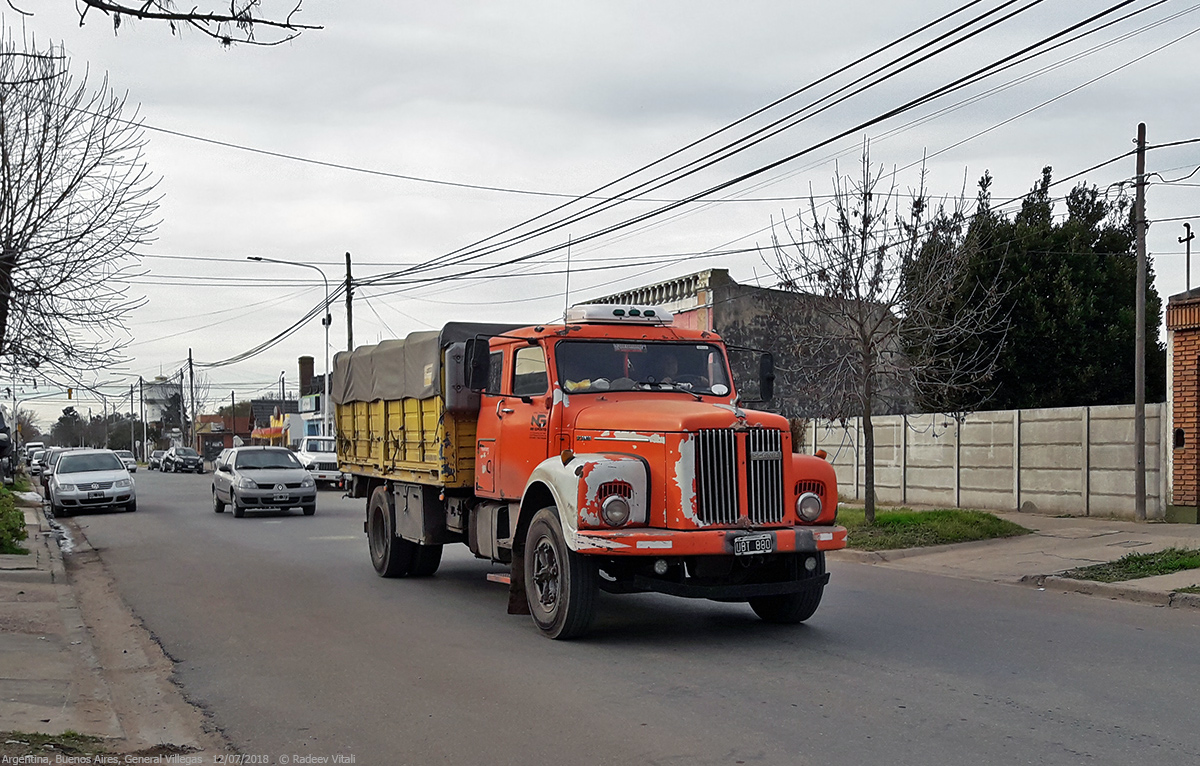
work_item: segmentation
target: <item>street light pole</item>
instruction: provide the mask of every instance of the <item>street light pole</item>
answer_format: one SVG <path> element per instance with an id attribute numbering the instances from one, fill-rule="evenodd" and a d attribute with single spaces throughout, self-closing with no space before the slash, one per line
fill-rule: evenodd
<path id="1" fill-rule="evenodd" d="M 281 260 L 258 256 L 248 256 L 249 261 L 266 262 L 309 268 L 315 270 L 320 274 L 324 284 L 325 296 L 322 323 L 325 331 L 324 354 L 325 369 L 324 376 L 324 390 L 321 403 L 322 419 L 322 436 L 332 436 L 332 427 L 329 404 L 330 390 L 329 328 L 331 323 L 328 280 L 322 269 L 312 264 L 300 262 Z"/>

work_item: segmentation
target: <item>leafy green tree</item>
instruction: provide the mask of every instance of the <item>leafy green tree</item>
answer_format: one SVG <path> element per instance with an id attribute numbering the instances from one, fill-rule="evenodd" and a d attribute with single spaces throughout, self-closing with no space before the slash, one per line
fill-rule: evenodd
<path id="1" fill-rule="evenodd" d="M 999 285 L 1003 310 L 1009 319 L 1008 330 L 982 335 L 977 342 L 999 350 L 999 362 L 985 406 L 1000 409 L 1079 406 L 1130 403 L 1134 398 L 1136 265 L 1135 236 L 1130 203 L 1123 194 L 1110 200 L 1096 188 L 1082 184 L 1071 190 L 1065 199 L 1066 217 L 1057 221 L 1051 192 L 1051 168 L 1047 167 L 1018 212 L 1010 217 L 991 207 L 989 174 L 980 179 L 978 209 L 966 230 L 964 245 L 974 258 L 975 283 Z M 1165 347 L 1156 337 L 1162 314 L 1162 302 L 1154 288 L 1152 268 L 1147 273 L 1146 317 L 1148 336 L 1146 352 L 1147 401 L 1162 401 L 1165 397 Z"/>

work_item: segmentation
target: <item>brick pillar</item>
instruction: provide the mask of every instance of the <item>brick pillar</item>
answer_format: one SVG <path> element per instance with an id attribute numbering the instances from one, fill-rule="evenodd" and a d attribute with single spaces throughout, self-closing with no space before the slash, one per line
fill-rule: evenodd
<path id="1" fill-rule="evenodd" d="M 1167 324 L 1172 345 L 1170 375 L 1172 423 L 1172 505 L 1195 508 L 1200 505 L 1200 289 L 1170 297 L 1168 305 Z"/>

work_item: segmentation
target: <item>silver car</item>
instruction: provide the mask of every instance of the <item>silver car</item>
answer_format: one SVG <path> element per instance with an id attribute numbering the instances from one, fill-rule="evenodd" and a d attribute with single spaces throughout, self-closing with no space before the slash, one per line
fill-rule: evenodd
<path id="1" fill-rule="evenodd" d="M 62 453 L 55 465 L 47 483 L 47 498 L 55 516 L 63 516 L 83 509 L 116 509 L 132 512 L 137 510 L 136 496 L 133 480 L 120 458 L 110 450 L 89 449 L 85 450 L 73 450 Z"/>
<path id="2" fill-rule="evenodd" d="M 314 479 L 289 449 L 280 447 L 252 446 L 234 448 L 223 451 L 214 464 L 212 491 L 214 512 L 223 513 L 227 505 L 232 506 L 234 518 L 242 518 L 247 510 L 301 508 L 304 514 L 310 516 L 316 513 L 316 487 Z"/>
<path id="3" fill-rule="evenodd" d="M 137 464 L 136 459 L 130 450 L 116 450 L 115 452 L 130 473 L 135 473 L 137 470 Z"/>

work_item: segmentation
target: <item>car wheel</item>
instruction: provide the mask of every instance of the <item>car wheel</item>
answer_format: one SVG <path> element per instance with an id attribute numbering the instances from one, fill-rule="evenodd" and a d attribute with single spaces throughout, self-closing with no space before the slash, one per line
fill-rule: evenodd
<path id="1" fill-rule="evenodd" d="M 212 491 L 213 499 L 213 510 L 217 513 L 224 513 L 226 504 L 220 500 L 214 487 Z"/>
<path id="2" fill-rule="evenodd" d="M 596 562 L 569 549 L 565 542 L 557 510 L 553 505 L 541 510 L 535 515 L 527 533 L 524 555 L 525 589 L 530 612 L 536 625 L 550 639 L 566 639 L 580 636 L 588 629 L 594 615 L 599 576 Z"/>
<path id="3" fill-rule="evenodd" d="M 301 506 L 304 516 L 311 516 L 315 515 L 316 509 L 316 504 L 315 504 Z"/>
<path id="4" fill-rule="evenodd" d="M 137 504 L 136 498 L 131 500 L 123 506 L 123 510 L 126 512 L 137 512 Z"/>
<path id="5" fill-rule="evenodd" d="M 236 518 L 243 518 L 245 513 L 245 508 L 239 504 L 236 495 L 231 490 L 231 503 L 233 510 L 233 516 Z"/>
<path id="6" fill-rule="evenodd" d="M 416 545 L 394 535 L 394 520 L 390 496 L 386 487 L 377 487 L 371 497 L 368 516 L 368 542 L 372 563 L 378 575 L 386 578 L 403 577 L 410 572 Z"/>

